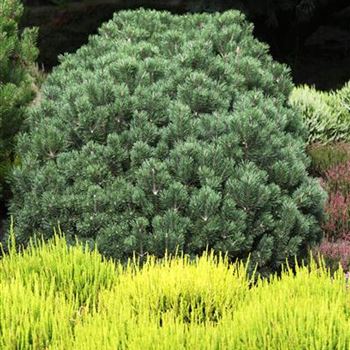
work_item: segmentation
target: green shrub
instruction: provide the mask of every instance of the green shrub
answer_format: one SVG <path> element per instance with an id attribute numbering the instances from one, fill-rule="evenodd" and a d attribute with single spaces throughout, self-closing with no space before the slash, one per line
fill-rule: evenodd
<path id="1" fill-rule="evenodd" d="M 291 104 L 300 110 L 302 114 L 309 131 L 309 143 L 319 142 L 324 143 L 350 141 L 350 84 L 348 83 L 341 90 L 329 92 L 316 91 L 313 87 L 305 86 L 294 88 L 290 97 Z"/>
<path id="2" fill-rule="evenodd" d="M 25 243 L 31 232 L 38 231 L 49 237 L 58 222 L 68 238 L 75 235 L 89 242 L 97 242 L 101 252 L 115 258 L 125 258 L 135 251 L 142 257 L 149 253 L 160 255 L 177 248 L 193 254 L 201 253 L 207 247 L 227 252 L 230 258 L 246 258 L 251 252 L 251 258 L 263 272 L 276 268 L 288 257 L 305 252 L 307 247 L 320 238 L 319 221 L 321 217 L 324 195 L 316 181 L 309 178 L 305 169 L 308 162 L 305 152 L 305 132 L 300 117 L 287 103 L 292 86 L 287 67 L 273 61 L 267 52 L 267 47 L 253 38 L 252 27 L 239 12 L 231 11 L 223 14 L 174 16 L 166 12 L 140 10 L 120 12 L 74 55 L 65 55 L 60 66 L 46 79 L 41 105 L 33 108 L 29 119 L 30 131 L 20 136 L 18 147 L 23 163 L 13 172 L 11 212 L 16 219 L 19 240 Z"/>
<path id="3" fill-rule="evenodd" d="M 327 101 L 329 97 L 328 93 L 318 91 L 312 87 L 306 86 L 302 86 L 293 89 L 290 98 L 291 104 L 301 110 L 304 120 L 309 132 L 309 143 L 318 142 L 336 141 L 339 137 L 337 131 L 340 126 L 334 113 Z M 343 138 L 343 135 L 339 136 Z"/>
<path id="4" fill-rule="evenodd" d="M 18 23 L 23 11 L 23 7 L 20 1 L 16 0 L 0 0 L 0 200 L 4 200 L 4 192 L 6 200 L 8 189 L 4 182 L 15 158 L 14 151 L 14 137 L 19 130 L 23 120 L 24 107 L 32 100 L 34 94 L 32 84 L 33 63 L 36 58 L 38 52 L 34 44 L 36 37 L 36 29 L 25 29 L 21 35 L 19 32 Z"/>

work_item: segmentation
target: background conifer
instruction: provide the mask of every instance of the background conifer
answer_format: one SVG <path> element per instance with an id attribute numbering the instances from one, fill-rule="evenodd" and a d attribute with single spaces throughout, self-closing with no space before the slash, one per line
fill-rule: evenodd
<path id="1" fill-rule="evenodd" d="M 33 80 L 32 76 L 34 71 L 33 64 L 37 56 L 37 50 L 35 46 L 35 42 L 37 33 L 37 29 L 25 29 L 21 34 L 18 28 L 18 23 L 22 15 L 23 7 L 20 1 L 16 0 L 0 0 L 0 199 L 1 203 L 0 207 L 0 211 L 4 210 L 6 200 L 9 195 L 9 189 L 5 182 L 15 158 L 14 151 L 14 137 L 19 130 L 23 120 L 24 110 L 27 104 L 32 100 L 34 93 L 32 84 Z"/>

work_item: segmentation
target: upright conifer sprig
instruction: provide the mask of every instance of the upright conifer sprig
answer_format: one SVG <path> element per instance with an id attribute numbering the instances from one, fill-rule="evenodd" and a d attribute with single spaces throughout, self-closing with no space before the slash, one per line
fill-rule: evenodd
<path id="1" fill-rule="evenodd" d="M 317 183 L 305 171 L 308 160 L 304 152 L 305 130 L 298 114 L 287 103 L 292 84 L 287 67 L 274 62 L 267 52 L 267 47 L 253 38 L 252 27 L 239 12 L 174 16 L 166 12 L 139 10 L 120 12 L 101 28 L 99 35 L 91 37 L 89 43 L 74 54 L 62 57 L 61 64 L 48 78 L 44 88 L 41 105 L 33 108 L 29 119 L 30 131 L 21 135 L 17 148 L 24 161 L 13 173 L 14 198 L 11 204 L 11 212 L 16 218 L 18 239 L 24 243 L 35 230 L 51 236 L 53 226 L 58 223 L 69 238 L 75 235 L 98 244 L 99 249 L 106 255 L 122 259 L 132 255 L 134 251 L 142 257 L 148 254 L 163 255 L 165 250 L 172 252 L 177 248 L 191 254 L 200 253 L 207 248 L 227 252 L 230 258 L 246 258 L 250 253 L 253 264 L 258 263 L 260 271 L 270 271 L 279 267 L 285 259 L 306 252 L 308 245 L 320 239 L 319 221 L 322 215 L 323 193 Z"/>
<path id="2" fill-rule="evenodd" d="M 0 0 L 0 200 L 4 201 L 4 192 L 9 192 L 5 183 L 5 179 L 14 160 L 14 137 L 19 130 L 23 120 L 23 113 L 24 109 L 31 100 L 34 94 L 32 86 L 33 81 L 31 75 L 33 71 L 33 64 L 37 56 L 38 51 L 35 46 L 35 42 L 37 33 L 37 29 L 25 29 L 21 34 L 18 28 L 18 23 L 22 15 L 23 7 L 20 1 L 16 0 Z M 2 201 L 1 210 L 5 206 Z"/>

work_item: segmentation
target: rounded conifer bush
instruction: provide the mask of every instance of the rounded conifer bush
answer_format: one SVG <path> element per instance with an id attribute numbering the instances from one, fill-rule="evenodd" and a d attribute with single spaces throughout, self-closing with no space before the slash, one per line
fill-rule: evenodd
<path id="1" fill-rule="evenodd" d="M 288 68 L 273 61 L 266 46 L 253 38 L 252 27 L 239 12 L 177 16 L 164 12 L 139 10 L 120 12 L 74 54 L 61 56 L 61 65 L 47 78 L 40 105 L 32 108 L 28 124 L 30 131 L 21 135 L 17 144 L 23 162 L 13 173 L 12 185 L 14 194 L 10 209 L 15 218 L 19 241 L 26 242 L 35 231 L 51 237 L 55 225 L 59 225 L 68 238 L 77 236 L 82 240 L 98 244 L 99 250 L 108 256 L 122 259 L 136 253 L 142 257 L 147 254 L 163 255 L 165 250 L 172 252 L 178 249 L 191 254 L 199 253 L 207 248 L 227 252 L 230 258 L 246 258 L 250 253 L 252 262 L 258 264 L 260 271 L 275 269 L 289 257 L 306 254 L 310 245 L 320 239 L 320 223 L 324 195 L 316 181 L 307 176 L 308 159 L 304 151 L 306 135 L 300 116 L 289 106 L 288 99 L 292 86 Z"/>

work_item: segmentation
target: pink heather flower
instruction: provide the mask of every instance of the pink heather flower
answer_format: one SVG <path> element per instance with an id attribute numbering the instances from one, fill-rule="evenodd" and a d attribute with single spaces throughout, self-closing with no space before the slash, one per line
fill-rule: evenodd
<path id="1" fill-rule="evenodd" d="M 350 263 L 350 242 L 345 240 L 334 241 L 330 241 L 325 238 L 315 253 L 320 253 L 324 258 L 326 262 L 336 265 L 340 263 L 345 272 L 348 270 Z M 347 278 L 350 276 L 348 272 L 347 273 Z"/>
<path id="2" fill-rule="evenodd" d="M 350 160 L 348 162 L 336 165 L 329 169 L 325 174 L 325 180 L 324 185 L 327 190 L 333 192 L 340 192 L 345 195 L 348 195 L 350 192 Z"/>
<path id="3" fill-rule="evenodd" d="M 323 229 L 327 237 L 334 239 L 339 239 L 350 240 L 350 195 L 345 196 L 339 192 L 334 193 L 330 193 L 328 200 L 325 207 L 326 219 L 323 225 Z"/>

